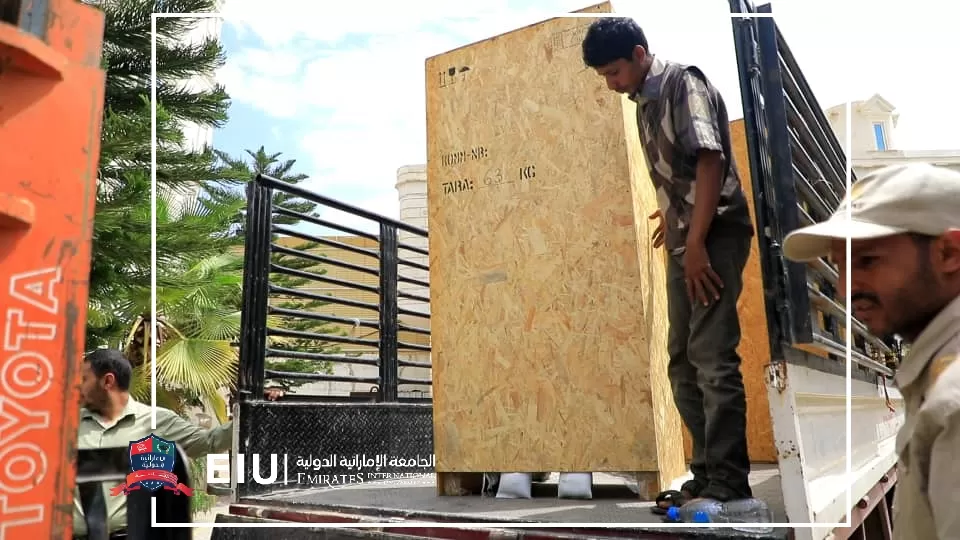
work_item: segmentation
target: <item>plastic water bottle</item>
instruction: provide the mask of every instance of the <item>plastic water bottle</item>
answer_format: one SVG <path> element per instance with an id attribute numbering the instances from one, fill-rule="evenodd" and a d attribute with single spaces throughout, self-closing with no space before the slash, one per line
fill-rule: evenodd
<path id="1" fill-rule="evenodd" d="M 680 507 L 672 507 L 668 509 L 667 514 L 668 520 L 678 523 L 705 523 L 718 522 L 718 517 L 722 515 L 723 509 L 723 503 L 711 500 L 705 500 L 688 503 Z"/>
<path id="2" fill-rule="evenodd" d="M 680 507 L 672 507 L 667 510 L 667 517 L 669 521 L 681 523 L 732 523 L 755 524 L 772 522 L 772 514 L 765 502 L 755 499 L 744 499 L 721 503 L 716 501 L 708 500 L 693 502 Z M 773 531 L 773 527 L 753 526 L 731 527 L 735 531 L 759 534 L 766 534 Z"/>
<path id="3" fill-rule="evenodd" d="M 750 524 L 771 523 L 773 519 L 772 513 L 767 504 L 760 500 L 752 498 L 733 500 L 723 503 L 722 514 L 726 523 L 739 523 Z M 763 534 L 771 533 L 774 527 L 755 527 L 745 526 L 743 527 L 732 527 L 735 531 Z"/>

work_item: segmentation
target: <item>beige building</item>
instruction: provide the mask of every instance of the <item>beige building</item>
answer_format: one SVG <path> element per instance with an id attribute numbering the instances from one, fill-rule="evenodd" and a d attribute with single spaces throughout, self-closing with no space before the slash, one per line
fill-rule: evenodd
<path id="1" fill-rule="evenodd" d="M 876 93 L 868 99 L 853 102 L 850 121 L 851 153 L 855 175 L 861 177 L 874 169 L 899 163 L 922 162 L 949 167 L 960 171 L 960 150 L 922 151 L 906 151 L 898 149 L 897 130 L 899 115 L 894 105 Z M 848 129 L 846 118 L 846 103 L 829 108 L 825 112 L 827 117 L 841 144 L 845 145 Z"/>

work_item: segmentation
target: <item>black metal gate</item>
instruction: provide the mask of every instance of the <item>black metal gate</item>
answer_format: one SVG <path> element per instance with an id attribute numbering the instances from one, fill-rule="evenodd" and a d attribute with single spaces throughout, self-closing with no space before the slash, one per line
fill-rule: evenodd
<path id="1" fill-rule="evenodd" d="M 430 397 L 406 397 L 401 390 L 404 385 L 430 386 L 430 378 L 411 379 L 399 377 L 401 366 L 429 368 L 429 362 L 398 359 L 403 349 L 430 353 L 429 345 L 402 342 L 400 334 L 429 336 L 429 329 L 399 322 L 402 314 L 429 321 L 429 313 L 400 307 L 399 297 L 429 303 L 428 297 L 397 290 L 399 281 L 426 288 L 429 282 L 399 273 L 399 266 L 427 271 L 429 266 L 400 257 L 401 251 L 427 256 L 427 249 L 401 242 L 399 234 L 425 238 L 427 231 L 337 201 L 262 174 L 248 185 L 238 393 L 239 407 L 237 452 L 244 454 L 244 482 L 237 485 L 238 497 L 257 495 L 280 489 L 317 488 L 433 472 L 433 429 Z M 263 399 L 266 379 L 320 381 L 369 385 L 370 391 L 316 396 L 288 395 L 276 402 Z M 373 234 L 292 210 L 289 203 L 296 200 L 307 201 L 379 224 L 379 234 Z M 376 375 L 365 376 L 307 371 L 296 372 L 271 369 L 271 360 L 294 359 L 301 362 L 376 367 Z M 290 321 L 316 321 L 365 329 L 377 334 L 376 340 L 297 329 Z M 342 291 L 360 291 L 378 300 L 363 300 L 344 294 L 319 294 L 304 287 L 282 286 L 278 276 L 288 276 L 306 282 L 334 285 Z M 284 299 L 329 303 L 374 315 L 349 318 L 330 314 L 330 309 L 290 309 Z M 283 245 L 283 236 L 373 261 L 369 266 L 317 254 L 317 250 Z M 374 349 L 377 356 L 309 351 L 309 345 L 333 343 Z M 374 249 L 305 231 L 312 226 L 344 232 L 347 238 L 362 239 Z M 375 285 L 324 275 L 324 267 L 346 269 L 349 276 L 374 276 Z M 258 477 L 265 480 L 275 471 L 274 484 L 265 485 L 254 478 L 254 454 L 259 457 Z M 307 262 L 294 269 L 293 261 Z M 272 469 L 269 459 L 276 459 L 276 469 Z M 281 346 L 285 340 L 299 346 Z"/>
<path id="2" fill-rule="evenodd" d="M 787 261 L 781 251 L 782 239 L 794 229 L 825 220 L 838 206 L 846 190 L 846 178 L 857 181 L 843 150 L 795 59 L 772 17 L 731 16 L 739 73 L 756 213 L 771 351 L 775 360 L 810 362 L 809 356 L 788 354 L 784 347 L 810 345 L 826 351 L 836 361 L 807 366 L 842 374 L 847 341 L 843 335 L 846 311 L 834 298 L 841 286 L 835 268 L 821 259 L 809 265 Z M 896 356 L 890 346 L 868 332 L 860 322 L 853 318 L 853 377 L 875 380 L 877 375 L 891 376 Z M 770 4 L 754 7 L 746 0 L 729 0 L 732 14 L 771 14 Z"/>

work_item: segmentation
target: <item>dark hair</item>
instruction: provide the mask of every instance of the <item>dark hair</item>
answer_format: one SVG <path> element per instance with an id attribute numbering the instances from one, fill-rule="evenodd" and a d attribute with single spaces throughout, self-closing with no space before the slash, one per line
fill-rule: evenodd
<path id="1" fill-rule="evenodd" d="M 114 349 L 105 349 L 98 349 L 86 355 L 84 361 L 89 363 L 94 374 L 100 378 L 111 372 L 114 375 L 118 388 L 123 391 L 128 391 L 132 376 L 132 368 L 130 363 L 121 351 Z"/>
<path id="2" fill-rule="evenodd" d="M 631 18 L 625 17 L 601 17 L 594 21 L 589 27 L 582 43 L 583 60 L 587 67 L 596 68 L 609 64 L 619 59 L 632 60 L 635 47 L 639 45 L 649 52 L 648 43 L 644 33 L 640 26 Z"/>

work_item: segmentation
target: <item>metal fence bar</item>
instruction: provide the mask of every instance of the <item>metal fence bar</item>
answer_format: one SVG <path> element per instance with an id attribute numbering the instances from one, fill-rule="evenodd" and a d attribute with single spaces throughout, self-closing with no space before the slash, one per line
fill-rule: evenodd
<path id="1" fill-rule="evenodd" d="M 406 277 L 401 275 L 402 276 L 398 276 L 398 281 L 409 283 L 415 285 L 429 288 L 429 283 L 424 281 L 413 278 Z"/>
<path id="2" fill-rule="evenodd" d="M 273 226 L 273 233 L 294 237 L 309 242 L 314 242 L 338 249 L 348 251 L 375 258 L 379 255 L 377 252 L 372 250 L 361 248 L 325 238 L 316 237 L 284 226 Z"/>
<path id="3" fill-rule="evenodd" d="M 350 394 L 358 399 L 361 394 L 384 404 L 402 401 L 400 385 L 432 385 L 430 378 L 400 376 L 400 367 L 432 369 L 431 362 L 400 358 L 401 350 L 430 352 L 431 347 L 402 337 L 411 335 L 430 336 L 430 329 L 399 318 L 403 317 L 430 318 L 430 314 L 403 303 L 401 299 L 430 304 L 429 294 L 399 289 L 400 282 L 429 289 L 429 279 L 401 275 L 400 266 L 430 271 L 417 255 L 429 256 L 428 250 L 409 244 L 409 236 L 426 237 L 426 231 L 323 196 L 262 174 L 247 186 L 248 205 L 246 235 L 241 348 L 241 386 L 245 396 L 262 391 L 265 379 L 371 384 L 373 390 Z M 276 192 L 377 222 L 378 234 L 370 233 L 275 204 L 272 195 Z M 292 361 L 377 367 L 376 376 L 350 373 L 315 373 L 280 365 Z M 370 258 L 370 266 L 315 253 L 308 243 Z M 346 236 L 323 236 L 306 232 L 296 224 L 280 223 L 279 219 L 342 231 Z M 345 308 L 368 310 L 372 314 L 358 319 L 337 310 Z M 354 277 L 344 275 L 325 276 L 325 265 L 354 273 Z M 345 355 L 328 350 L 328 344 L 349 346 Z M 359 279 L 355 275 L 377 276 L 375 284 Z M 350 295 L 354 293 L 376 296 L 376 302 Z M 331 305 L 330 311 L 301 305 Z M 292 286 L 278 280 L 282 277 L 300 282 Z M 335 325 L 342 330 L 330 332 L 324 323 Z M 366 244 L 349 241 L 350 237 L 363 239 Z M 400 241 L 399 231 L 404 231 L 404 242 Z M 353 333 L 360 327 L 369 331 Z M 413 254 L 409 260 L 402 255 Z"/>
<path id="4" fill-rule="evenodd" d="M 378 396 L 379 400 L 390 402 L 396 401 L 398 393 L 398 341 L 397 329 L 399 310 L 397 293 L 398 263 L 398 241 L 397 228 L 389 223 L 381 222 L 380 227 L 380 314 L 380 378 L 381 386 Z"/>
<path id="5" fill-rule="evenodd" d="M 398 246 L 401 250 L 405 250 L 424 255 L 429 255 L 429 252 L 427 250 L 401 242 L 398 242 Z"/>
<path id="6" fill-rule="evenodd" d="M 257 181 L 265 186 L 274 188 L 297 197 L 379 223 L 391 225 L 397 229 L 412 233 L 418 236 L 428 237 L 427 231 L 400 221 L 380 215 L 305 189 L 262 174 L 257 176 Z"/>
<path id="7" fill-rule="evenodd" d="M 298 212 L 279 206 L 275 206 L 274 211 L 281 215 L 317 225 L 341 231 L 356 236 L 373 240 L 378 240 L 377 236 L 372 234 L 361 231 L 312 216 Z"/>
<path id="8" fill-rule="evenodd" d="M 294 249 L 278 245 L 274 243 L 270 245 L 274 253 L 303 258 L 322 264 L 327 264 L 355 271 L 372 275 L 379 275 L 379 271 L 374 268 L 362 266 L 321 255 L 317 255 L 301 250 Z"/>
<path id="9" fill-rule="evenodd" d="M 398 330 L 403 332 L 416 333 L 424 335 L 430 335 L 430 330 L 426 328 L 419 327 L 398 323 Z M 398 308 L 398 313 L 404 314 L 404 310 L 399 310 Z"/>
<path id="10" fill-rule="evenodd" d="M 775 251 L 778 235 L 775 229 L 777 225 L 776 219 L 771 219 L 772 209 L 776 204 L 771 186 L 773 182 L 772 166 L 769 153 L 762 150 L 768 146 L 766 127 L 767 123 L 763 109 L 756 97 L 762 95 L 759 60 L 759 52 L 755 45 L 756 37 L 755 20 L 749 17 L 731 17 L 740 83 L 742 90 L 741 95 L 746 136 L 749 148 L 748 158 L 753 186 L 753 196 L 759 240 L 759 260 L 764 281 L 764 302 L 768 327 L 769 345 L 772 357 L 783 358 L 784 333 L 789 326 L 786 312 L 780 309 L 779 295 L 782 289 L 779 278 L 784 274 L 781 265 L 782 260 Z M 748 14 L 753 11 L 744 0 L 730 0 L 731 12 Z"/>
<path id="11" fill-rule="evenodd" d="M 430 368 L 433 366 L 429 363 L 412 361 L 400 360 L 398 362 L 399 366 L 405 367 L 409 366 L 410 367 L 415 367 Z"/>
<path id="12" fill-rule="evenodd" d="M 307 271 L 288 268 L 277 264 L 270 264 L 270 271 L 276 273 L 288 275 L 294 277 L 336 285 L 346 288 L 376 293 L 378 292 L 378 287 L 366 285 L 350 281 L 327 277 L 322 275 Z"/>
<path id="13" fill-rule="evenodd" d="M 342 375 L 334 375 L 319 373 L 291 372 L 267 369 L 264 374 L 268 377 L 277 378 L 333 382 L 360 383 L 379 384 L 380 379 L 376 377 L 362 377 Z M 391 400 L 396 402 L 396 399 Z"/>
<path id="14" fill-rule="evenodd" d="M 809 104 L 812 115 L 815 119 L 823 140 L 827 141 L 830 150 L 828 156 L 836 169 L 840 171 L 846 171 L 846 157 L 844 151 L 839 142 L 833 134 L 828 122 L 824 115 L 823 110 L 816 97 L 805 78 L 801 75 L 795 79 L 795 83 L 801 95 L 805 96 L 806 100 Z M 787 71 L 792 74 L 798 74 L 802 73 L 792 53 L 781 35 L 778 31 L 778 42 L 777 47 L 784 62 L 787 66 Z M 837 186 L 841 195 L 845 190 L 843 183 Z"/>
<path id="15" fill-rule="evenodd" d="M 410 293 L 398 292 L 397 297 L 403 298 L 410 299 L 427 303 L 430 301 L 429 297 L 414 294 Z"/>
<path id="16" fill-rule="evenodd" d="M 270 284 L 269 291 L 283 294 L 283 295 L 305 299 L 328 302 L 353 307 L 360 309 L 367 309 L 373 311 L 379 311 L 379 305 L 347 299 L 339 298 L 331 296 L 315 294 L 310 292 L 282 287 Z"/>
<path id="17" fill-rule="evenodd" d="M 346 325 L 352 325 L 362 327 L 377 329 L 379 328 L 379 322 L 375 320 L 357 319 L 351 319 L 300 310 L 294 310 L 276 307 L 269 307 L 269 313 L 281 316 L 285 316 L 295 318 L 301 318 Z"/>
<path id="18" fill-rule="evenodd" d="M 379 359 L 373 358 L 355 358 L 343 355 L 330 355 L 330 354 L 268 348 L 265 355 L 269 358 L 286 358 L 307 360 L 336 362 L 345 364 L 364 365 L 376 366 L 379 365 Z"/>
<path id="19" fill-rule="evenodd" d="M 380 344 L 378 340 L 355 338 L 330 334 L 323 334 L 304 331 L 283 329 L 271 327 L 267 327 L 267 335 L 274 337 L 282 337 L 323 342 L 327 342 L 349 344 L 376 348 Z"/>
<path id="20" fill-rule="evenodd" d="M 247 208 L 242 310 L 241 315 L 241 339 L 238 380 L 239 398 L 244 399 L 262 394 L 264 382 L 266 335 L 265 331 L 268 297 L 268 273 L 270 254 L 271 199 L 273 194 L 270 189 L 256 182 L 251 182 L 246 186 L 248 204 Z"/>
<path id="21" fill-rule="evenodd" d="M 781 242 L 784 235 L 798 227 L 796 184 L 786 181 L 794 178 L 789 138 L 788 122 L 778 54 L 763 54 L 770 50 L 777 51 L 777 30 L 773 18 L 758 18 L 757 23 L 757 37 L 760 50 L 760 66 L 765 109 L 772 164 L 772 173 L 777 181 L 773 182 L 778 217 L 776 229 L 780 237 L 778 242 L 771 247 L 782 257 Z M 788 295 L 784 309 L 790 313 L 787 336 L 791 343 L 807 343 L 812 341 L 812 322 L 809 316 L 796 317 L 797 313 L 808 314 L 809 304 L 806 294 L 806 268 L 804 264 L 783 260 L 782 264 Z M 759 12 L 769 12 L 769 5 L 758 8 Z"/>

